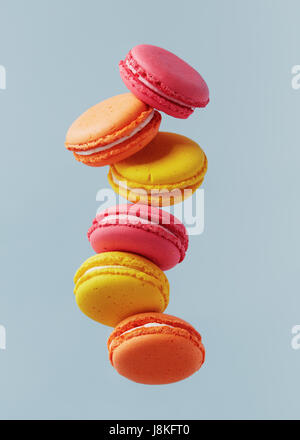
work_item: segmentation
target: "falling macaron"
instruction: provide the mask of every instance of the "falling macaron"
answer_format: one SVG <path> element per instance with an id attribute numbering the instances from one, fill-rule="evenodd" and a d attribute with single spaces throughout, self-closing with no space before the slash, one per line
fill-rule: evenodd
<path id="1" fill-rule="evenodd" d="M 205 361 L 205 351 L 201 336 L 193 326 L 180 318 L 160 313 L 146 313 L 132 316 L 120 323 L 111 334 L 108 341 L 108 347 L 110 362 L 119 374 L 135 382 L 152 385 L 167 384 L 182 380 L 190 376 L 199 370 Z"/>
<path id="2" fill-rule="evenodd" d="M 115 164 L 111 165 L 108 177 L 109 182 L 113 189 L 123 197 L 128 200 L 134 203 L 139 203 L 157 206 L 169 206 L 181 202 L 192 195 L 202 183 L 207 170 L 207 159 L 205 153 L 197 143 L 186 137 L 175 133 L 159 132 L 155 138 L 144 148 L 139 152 L 134 155 Z"/>
<path id="3" fill-rule="evenodd" d="M 75 158 L 79 161 L 87 165 L 97 167 L 111 164 L 126 158 L 135 153 L 147 145 L 158 132 L 161 120 L 160 113 L 141 101 L 129 92 L 124 94 L 118 95 L 103 101 L 89 109 L 76 119 L 67 132 L 65 144 L 66 148 L 74 153 Z"/>
<path id="4" fill-rule="evenodd" d="M 100 323 L 113 327 L 117 325 L 120 321 L 133 314 L 152 311 L 163 312 L 167 307 L 169 300 L 169 283 L 167 278 L 160 268 L 150 261 L 138 255 L 124 252 L 107 252 L 94 255 L 83 263 L 76 273 L 74 279 L 75 287 L 74 292 L 77 304 L 81 311 L 92 319 Z"/>
<path id="5" fill-rule="evenodd" d="M 160 111 L 176 118 L 185 119 L 192 115 L 196 108 L 204 108 L 210 101 L 208 85 L 198 71 L 185 61 L 169 51 L 153 45 L 141 44 L 134 47 L 119 64 L 120 77 L 130 92 L 117 95 L 104 100 L 88 109 L 72 123 L 66 135 L 65 146 L 74 156 L 77 161 L 92 167 L 101 167 L 109 165 L 108 181 L 114 191 L 131 203 L 112 206 L 97 213 L 87 233 L 91 247 L 96 253 L 81 264 L 74 277 L 74 292 L 75 300 L 81 312 L 95 322 L 114 328 L 107 342 L 110 363 L 120 375 L 136 383 L 152 385 L 170 384 L 188 378 L 201 368 L 205 360 L 205 350 L 200 333 L 190 324 L 182 319 L 164 313 L 169 304 L 170 288 L 168 279 L 164 272 L 175 267 L 185 259 L 189 243 L 188 233 L 183 223 L 173 215 L 159 208 L 180 203 L 192 195 L 203 183 L 207 170 L 207 157 L 198 143 L 188 137 L 175 133 L 159 131 L 162 118 Z"/>
<path id="6" fill-rule="evenodd" d="M 88 231 L 88 238 L 94 250 L 98 253 L 110 251 L 123 251 L 138 254 L 152 261 L 163 270 L 167 270 L 172 268 L 184 259 L 188 246 L 188 236 L 185 226 L 176 218 L 171 214 L 156 207 L 139 204 L 125 204 L 111 207 L 97 214 L 92 225 Z"/>
<path id="7" fill-rule="evenodd" d="M 129 51 L 124 61 L 120 61 L 119 66 L 121 77 L 128 89 L 140 99 L 151 106 L 172 116 L 178 118 L 186 119 L 191 115 L 196 107 L 205 107 L 209 101 L 209 90 L 205 81 L 202 77 L 196 70 L 183 60 L 174 54 L 162 48 L 152 45 L 142 44 L 136 46 Z"/>

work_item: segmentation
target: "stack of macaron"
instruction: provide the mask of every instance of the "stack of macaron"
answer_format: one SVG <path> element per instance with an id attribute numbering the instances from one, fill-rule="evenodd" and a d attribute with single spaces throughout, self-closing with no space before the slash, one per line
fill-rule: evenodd
<path id="1" fill-rule="evenodd" d="M 97 214 L 87 234 L 95 254 L 85 261 L 76 272 L 74 280 L 76 301 L 81 311 L 95 321 L 115 328 L 108 341 L 109 359 L 114 368 L 122 375 L 135 382 L 146 384 L 165 384 L 182 380 L 199 370 L 204 361 L 205 353 L 200 334 L 186 321 L 163 313 L 169 304 L 169 282 L 164 272 L 174 267 L 183 260 L 188 248 L 188 235 L 185 227 L 176 217 L 160 208 L 181 202 L 193 194 L 203 181 L 207 168 L 207 160 L 205 154 L 197 143 L 182 135 L 159 131 L 163 112 L 176 118 L 187 119 L 197 107 L 205 107 L 209 101 L 208 87 L 199 73 L 179 57 L 164 49 L 150 45 L 138 45 L 131 50 L 119 65 L 121 77 L 130 92 L 107 99 L 90 108 L 73 123 L 67 133 L 65 145 L 80 163 L 95 167 L 109 166 L 108 181 L 115 192 L 127 199 L 129 203 L 113 206 Z"/>

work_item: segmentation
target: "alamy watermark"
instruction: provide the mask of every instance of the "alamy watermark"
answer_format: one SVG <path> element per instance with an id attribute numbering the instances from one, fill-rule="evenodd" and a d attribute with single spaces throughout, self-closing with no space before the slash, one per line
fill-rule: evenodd
<path id="1" fill-rule="evenodd" d="M 2 65 L 0 65 L 0 90 L 6 90 L 6 70 L 4 66 Z"/>
<path id="2" fill-rule="evenodd" d="M 0 350 L 6 350 L 6 328 L 2 325 L 0 325 Z"/>
<path id="3" fill-rule="evenodd" d="M 292 336 L 293 334 L 291 341 L 291 345 L 292 349 L 296 350 L 300 349 L 300 325 L 294 325 L 291 330 Z"/>
<path id="4" fill-rule="evenodd" d="M 142 189 L 135 189 L 135 193 L 142 197 L 142 201 L 135 202 L 130 210 L 132 221 L 133 221 L 135 210 L 138 210 L 141 205 L 145 204 L 145 200 L 152 202 L 147 204 L 159 207 L 175 216 L 176 219 L 185 224 L 187 231 L 189 235 L 199 235 L 203 233 L 204 229 L 204 189 L 201 188 L 196 191 L 192 197 L 192 190 L 188 189 L 183 191 L 179 190 L 166 191 L 165 189 L 160 191 L 154 190 L 149 193 Z M 101 188 L 96 195 L 96 201 L 101 202 L 97 210 L 97 214 L 98 214 L 108 208 L 110 208 L 119 204 L 125 204 L 124 200 L 120 195 L 109 188 Z M 122 187 L 119 187 L 120 193 L 124 193 L 124 189 L 126 182 L 122 182 Z M 165 216 L 164 224 L 168 224 L 170 221 L 170 216 Z M 152 222 L 158 221 L 154 218 L 149 220 Z M 115 218 L 116 223 L 120 222 L 119 218 Z M 171 202 L 175 202 L 173 206 Z"/>
<path id="5" fill-rule="evenodd" d="M 300 89 L 300 65 L 294 65 L 291 70 L 291 72 L 293 76 L 291 82 L 292 87 L 295 91 L 296 90 Z"/>
<path id="6" fill-rule="evenodd" d="M 2 325 L 0 323 L 0 350 L 5 350 L 6 348 L 6 328 Z M 4 66 L 2 65 L 0 65 L 0 90 L 5 90 L 6 88 L 6 70 Z"/>

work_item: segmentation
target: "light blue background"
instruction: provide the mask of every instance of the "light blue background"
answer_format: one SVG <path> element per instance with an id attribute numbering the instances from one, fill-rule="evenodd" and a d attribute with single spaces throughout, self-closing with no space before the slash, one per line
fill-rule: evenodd
<path id="1" fill-rule="evenodd" d="M 0 63 L 7 69 L 7 90 L 0 91 L 1 193 L 1 262 L 0 323 L 7 329 L 7 351 L 0 351 L 0 418 L 165 419 L 299 418 L 300 352 L 291 349 L 291 327 L 300 323 L 300 302 L 299 279 L 300 92 L 291 88 L 291 67 L 300 63 L 299 1 L 285 0 L 141 1 L 36 0 L 0 1 Z M 100 203 L 95 200 L 97 190 L 108 187 L 105 169 L 94 169 L 78 164 L 64 148 L 65 132 L 72 121 L 85 109 L 103 99 L 127 91 L 119 78 L 118 62 L 133 45 L 146 42 L 164 47 L 183 57 L 202 73 L 211 88 L 211 102 L 205 110 L 198 110 L 186 121 L 164 117 L 162 128 L 189 136 L 199 142 L 208 155 L 209 169 L 205 183 L 205 232 L 192 238 L 186 261 L 168 273 L 171 286 L 171 301 L 168 311 L 189 321 L 202 333 L 208 358 L 200 372 L 185 381 L 168 386 L 152 387 L 135 384 L 117 375 L 108 362 L 106 342 L 111 330 L 89 320 L 77 310 L 73 296 L 73 275 L 78 265 L 92 253 L 85 234 Z"/>

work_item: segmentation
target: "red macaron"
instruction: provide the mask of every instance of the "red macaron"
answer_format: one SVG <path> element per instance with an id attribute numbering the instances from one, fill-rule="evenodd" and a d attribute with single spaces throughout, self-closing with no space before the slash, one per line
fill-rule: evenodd
<path id="1" fill-rule="evenodd" d="M 121 76 L 123 81 L 129 90 L 138 98 L 152 107 L 162 111 L 174 117 L 184 119 L 188 118 L 193 112 L 196 107 L 205 107 L 209 101 L 209 90 L 205 81 L 197 71 L 182 59 L 170 52 L 157 46 L 143 44 L 136 46 L 129 51 L 124 61 L 120 61 L 119 66 Z"/>
<path id="2" fill-rule="evenodd" d="M 170 269 L 183 260 L 188 247 L 188 235 L 185 227 L 175 216 L 156 207 L 139 204 L 125 204 L 111 207 L 99 213 L 94 220 L 92 225 L 88 232 L 88 238 L 93 248 L 97 253 L 111 251 L 122 251 L 134 253 L 144 256 L 153 262 L 163 270 Z"/>

